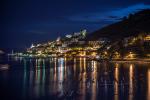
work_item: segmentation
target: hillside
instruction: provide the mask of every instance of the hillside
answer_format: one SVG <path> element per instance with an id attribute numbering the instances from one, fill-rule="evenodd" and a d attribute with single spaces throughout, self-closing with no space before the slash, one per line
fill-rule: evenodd
<path id="1" fill-rule="evenodd" d="M 112 40 L 116 40 L 121 39 L 125 37 L 134 36 L 138 34 L 138 33 L 145 32 L 150 32 L 150 9 L 145 9 L 147 10 L 143 10 L 138 12 L 134 14 L 130 14 L 127 18 L 125 18 L 121 21 L 110 25 L 106 27 L 100 29 L 92 33 L 87 36 L 87 40 L 96 40 L 102 37 L 104 37 L 108 38 Z"/>

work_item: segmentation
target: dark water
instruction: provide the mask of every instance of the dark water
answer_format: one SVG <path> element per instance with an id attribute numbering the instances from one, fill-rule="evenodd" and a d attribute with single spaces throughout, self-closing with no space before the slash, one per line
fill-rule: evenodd
<path id="1" fill-rule="evenodd" d="M 0 69 L 0 100 L 6 100 L 4 99 L 15 100 L 28 100 L 32 99 L 49 100 L 150 100 L 150 64 L 146 64 L 142 63 L 139 64 L 135 63 L 117 63 L 101 62 L 101 63 L 94 61 L 87 60 L 86 58 L 60 58 L 38 59 L 34 59 L 12 58 L 5 58 L 0 60 L 2 64 L 7 63 L 11 66 L 4 70 Z"/>

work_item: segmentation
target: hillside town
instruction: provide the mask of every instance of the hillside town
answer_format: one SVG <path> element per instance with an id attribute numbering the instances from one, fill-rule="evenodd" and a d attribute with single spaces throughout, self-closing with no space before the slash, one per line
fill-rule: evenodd
<path id="1" fill-rule="evenodd" d="M 150 33 L 139 33 L 138 35 L 129 37 L 126 37 L 123 39 L 115 41 L 116 40 L 111 40 L 108 38 L 104 37 L 97 40 L 88 40 L 86 39 L 87 31 L 85 30 L 81 30 L 80 32 L 76 32 L 72 34 L 68 34 L 63 37 L 58 37 L 55 41 L 51 41 L 44 43 L 31 44 L 31 47 L 27 48 L 28 49 L 24 52 L 20 53 L 16 53 L 15 55 L 26 57 L 86 57 L 92 59 L 104 59 L 121 60 L 125 60 L 142 59 L 150 59 Z"/>

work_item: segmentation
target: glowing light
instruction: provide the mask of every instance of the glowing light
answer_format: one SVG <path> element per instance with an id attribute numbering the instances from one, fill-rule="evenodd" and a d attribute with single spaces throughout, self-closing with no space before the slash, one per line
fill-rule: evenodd
<path id="1" fill-rule="evenodd" d="M 148 69 L 148 74 L 146 75 L 148 75 L 147 80 L 148 84 L 147 82 L 148 85 L 148 87 L 147 90 L 148 88 L 147 95 L 147 100 L 150 100 L 150 69 Z"/>
<path id="2" fill-rule="evenodd" d="M 80 56 L 85 56 L 86 55 L 86 51 L 82 51 L 80 54 Z"/>
<path id="3" fill-rule="evenodd" d="M 32 43 L 30 48 L 34 48 L 35 47 L 34 44 L 33 45 Z"/>
<path id="4" fill-rule="evenodd" d="M 120 57 L 120 53 L 119 52 L 115 52 L 114 55 L 114 59 L 119 59 Z"/>
<path id="5" fill-rule="evenodd" d="M 2 65 L 4 64 L 0 64 L 0 70 L 8 70 L 9 69 L 9 65 L 7 64 Z"/>
<path id="6" fill-rule="evenodd" d="M 129 71 L 129 100 L 133 100 L 134 87 L 133 83 L 134 73 L 134 68 L 133 64 L 130 64 Z"/>
<path id="7" fill-rule="evenodd" d="M 119 95 L 118 96 L 119 90 L 119 86 L 118 88 L 119 83 L 118 85 L 119 79 L 119 64 L 117 62 L 115 65 L 114 78 L 115 78 L 114 83 L 114 92 L 115 96 L 114 94 L 114 100 L 118 100 L 120 98 L 118 97 Z"/>
<path id="8" fill-rule="evenodd" d="M 104 54 L 107 55 L 108 54 L 105 50 Z"/>
<path id="9" fill-rule="evenodd" d="M 86 92 L 86 73 L 82 73 L 82 62 L 83 64 L 82 60 L 83 60 L 80 56 L 80 79 L 84 82 L 80 82 L 80 89 L 82 90 L 80 90 L 82 94 L 81 99 L 84 100 L 85 100 Z"/>
<path id="10" fill-rule="evenodd" d="M 130 53 L 126 55 L 128 56 L 125 57 L 125 59 L 135 59 L 136 58 L 136 54 L 132 52 L 128 52 Z"/>
<path id="11" fill-rule="evenodd" d="M 82 74 L 82 58 L 80 56 L 80 71 Z"/>
<path id="12" fill-rule="evenodd" d="M 96 100 L 97 90 L 97 70 L 96 72 L 97 68 L 96 70 L 97 66 L 97 62 L 95 60 L 94 62 L 94 70 L 91 74 L 92 79 L 93 83 L 91 84 L 92 86 L 91 85 L 92 91 L 92 95 L 91 100 Z"/>
<path id="13" fill-rule="evenodd" d="M 83 66 L 84 70 L 83 68 L 85 74 L 86 72 L 86 58 L 83 58 Z"/>
<path id="14" fill-rule="evenodd" d="M 150 35 L 147 35 L 144 39 L 144 40 L 149 41 L 150 41 Z"/>
<path id="15" fill-rule="evenodd" d="M 95 56 L 98 54 L 95 52 L 94 52 L 90 55 Z"/>
<path id="16" fill-rule="evenodd" d="M 59 60 L 58 58 L 58 71 L 59 81 L 63 81 L 64 75 L 63 77 L 64 73 L 64 58 L 60 58 Z"/>
<path id="17" fill-rule="evenodd" d="M 62 37 L 58 37 L 56 41 L 59 42 L 61 38 Z"/>

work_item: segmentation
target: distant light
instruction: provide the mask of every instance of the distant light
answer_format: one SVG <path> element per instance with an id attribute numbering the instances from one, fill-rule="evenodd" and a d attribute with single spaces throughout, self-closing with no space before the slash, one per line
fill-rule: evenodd
<path id="1" fill-rule="evenodd" d="M 61 38 L 62 37 L 58 37 L 56 41 L 59 42 Z"/>
<path id="2" fill-rule="evenodd" d="M 8 70 L 9 69 L 9 65 L 7 64 L 3 64 L 5 65 L 0 64 L 0 70 Z"/>
<path id="3" fill-rule="evenodd" d="M 147 35 L 144 39 L 144 40 L 149 41 L 150 41 L 150 35 Z"/>
<path id="4" fill-rule="evenodd" d="M 32 44 L 30 48 L 34 48 L 35 46 Z"/>
<path id="5" fill-rule="evenodd" d="M 71 38 L 73 36 L 71 35 L 66 35 L 67 38 Z"/>

